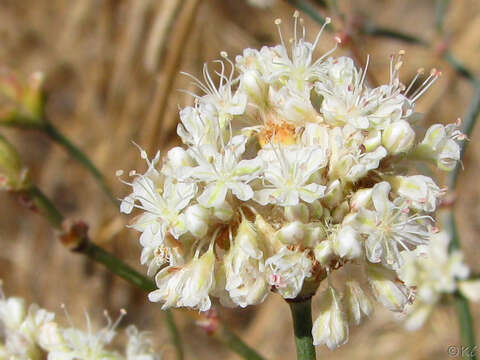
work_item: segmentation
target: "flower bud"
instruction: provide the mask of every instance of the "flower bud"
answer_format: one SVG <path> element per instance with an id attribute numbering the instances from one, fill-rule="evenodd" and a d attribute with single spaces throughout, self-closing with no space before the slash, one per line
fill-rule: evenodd
<path id="1" fill-rule="evenodd" d="M 231 206 L 228 202 L 223 202 L 222 204 L 214 208 L 213 209 L 213 213 L 216 218 L 223 222 L 227 222 L 232 218 L 233 214 L 233 210 Z"/>
<path id="2" fill-rule="evenodd" d="M 343 198 L 343 187 L 339 180 L 334 181 L 328 185 L 325 195 L 323 199 L 328 205 L 329 207 L 333 207 L 337 205 Z"/>
<path id="3" fill-rule="evenodd" d="M 335 208 L 332 214 L 332 221 L 335 223 L 341 223 L 345 216 L 350 210 L 348 202 L 349 201 L 345 201 L 336 207 Z"/>
<path id="4" fill-rule="evenodd" d="M 338 232 L 335 237 L 333 241 L 333 249 L 338 256 L 349 260 L 356 259 L 361 257 L 363 253 L 363 248 L 359 238 L 359 234 L 354 230 L 354 228 L 348 225 L 344 225 Z"/>
<path id="5" fill-rule="evenodd" d="M 299 203 L 298 205 L 294 206 L 289 206 L 285 207 L 284 213 L 285 219 L 292 222 L 295 221 L 299 221 L 303 223 L 307 223 L 309 218 L 309 210 L 307 205 L 303 203 Z"/>
<path id="6" fill-rule="evenodd" d="M 391 311 L 398 312 L 402 312 L 407 304 L 408 298 L 408 289 L 398 278 L 395 272 L 379 264 L 367 264 L 367 274 L 372 290 L 378 301 Z"/>
<path id="7" fill-rule="evenodd" d="M 353 195 L 350 200 L 350 205 L 353 211 L 356 211 L 361 208 L 365 208 L 367 207 L 371 204 L 372 194 L 372 188 L 369 188 L 365 189 L 360 189 L 356 191 Z"/>
<path id="8" fill-rule="evenodd" d="M 403 120 L 399 120 L 394 122 L 387 126 L 383 132 L 382 139 L 382 145 L 386 148 L 388 152 L 394 155 L 407 152 L 412 148 L 415 137 L 415 133 L 407 121 Z"/>
<path id="9" fill-rule="evenodd" d="M 380 130 L 379 130 L 374 129 L 370 130 L 366 138 L 364 139 L 363 144 L 365 147 L 366 152 L 370 152 L 375 150 L 377 147 L 381 145 L 382 139 L 382 135 Z"/>
<path id="10" fill-rule="evenodd" d="M 297 244 L 301 243 L 305 235 L 304 224 L 298 221 L 294 221 L 282 227 L 277 233 L 277 237 L 282 243 L 287 244 Z"/>
<path id="11" fill-rule="evenodd" d="M 324 293 L 321 299 L 320 304 L 319 314 L 313 325 L 312 332 L 314 345 L 318 345 L 325 344 L 331 351 L 347 342 L 349 333 L 348 325 L 345 314 L 343 311 L 339 295 L 333 287 L 330 286 Z"/>
<path id="12" fill-rule="evenodd" d="M 317 244 L 326 238 L 327 235 L 323 226 L 322 225 L 318 225 L 314 223 L 310 223 L 312 224 L 308 224 L 305 228 L 305 236 L 302 242 L 304 246 L 310 247 L 314 247 L 315 244 Z"/>
<path id="13" fill-rule="evenodd" d="M 39 72 L 33 73 L 28 79 L 24 80 L 19 79 L 14 73 L 7 70 L 0 73 L 0 95 L 3 99 L 0 110 L 0 123 L 16 126 L 39 127 L 44 125 L 44 98 L 42 89 L 42 85 L 44 76 Z"/>
<path id="14" fill-rule="evenodd" d="M 310 204 L 311 214 L 311 216 L 316 218 L 317 219 L 321 219 L 324 212 L 324 210 L 323 206 L 319 200 L 316 200 Z"/>
<path id="15" fill-rule="evenodd" d="M 439 169 L 446 171 L 450 171 L 454 169 L 457 163 L 460 159 L 460 147 L 455 140 L 458 139 L 464 138 L 462 133 L 457 128 L 455 124 L 451 124 L 446 126 L 439 124 L 433 124 L 427 131 L 423 140 L 417 147 L 414 154 L 416 158 L 418 158 L 435 162 Z"/>
<path id="16" fill-rule="evenodd" d="M 209 221 L 211 216 L 211 210 L 204 207 L 198 204 L 190 206 L 185 210 L 185 224 L 188 230 L 191 233 L 198 238 L 202 238 L 207 234 L 208 230 Z"/>
<path id="17" fill-rule="evenodd" d="M 248 70 L 242 73 L 240 77 L 241 87 L 246 90 L 249 96 L 258 104 L 264 104 L 267 96 L 267 92 L 268 88 L 266 87 L 264 82 L 262 79 L 260 74 L 255 70 Z"/>
<path id="18" fill-rule="evenodd" d="M 328 267 L 331 261 L 335 258 L 336 258 L 331 242 L 328 240 L 324 240 L 317 244 L 314 249 L 314 254 L 315 258 L 322 266 L 327 267 Z"/>
<path id="19" fill-rule="evenodd" d="M 347 311 L 347 317 L 350 323 L 357 325 L 359 325 L 361 321 L 363 316 L 368 317 L 373 311 L 373 307 L 372 303 L 361 288 L 359 283 L 353 280 L 346 281 L 345 288 L 344 301 Z"/>
<path id="20" fill-rule="evenodd" d="M 173 168 L 177 168 L 187 166 L 193 166 L 194 164 L 193 160 L 187 152 L 183 148 L 179 147 L 175 147 L 168 151 L 167 156 L 168 160 Z"/>
<path id="21" fill-rule="evenodd" d="M 28 170 L 23 165 L 14 147 L 6 141 L 7 140 L 0 135 L 0 190 L 15 191 L 23 190 L 29 187 L 30 185 L 28 177 Z"/>

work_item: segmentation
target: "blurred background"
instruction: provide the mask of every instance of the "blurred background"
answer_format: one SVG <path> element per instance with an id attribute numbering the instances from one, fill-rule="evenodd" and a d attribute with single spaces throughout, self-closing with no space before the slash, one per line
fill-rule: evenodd
<path id="1" fill-rule="evenodd" d="M 0 0 L 0 64 L 26 76 L 35 71 L 44 71 L 48 118 L 77 145 L 87 153 L 104 174 L 117 197 L 124 197 L 130 190 L 115 177 L 116 169 L 143 170 L 145 165 L 132 141 L 136 142 L 152 155 L 158 149 L 163 151 L 177 144 L 176 131 L 178 108 L 192 103 L 192 98 L 177 89 L 195 90 L 181 70 L 198 76 L 204 63 L 218 58 L 220 51 L 227 51 L 232 58 L 246 48 L 279 43 L 273 20 L 280 17 L 285 38 L 291 37 L 293 7 L 290 1 L 267 1 L 273 5 L 265 9 L 253 7 L 243 0 Z M 443 35 L 435 27 L 436 1 L 430 0 L 338 0 L 338 11 L 327 11 L 318 0 L 308 3 L 322 15 L 332 17 L 337 33 L 325 33 L 318 49 L 318 55 L 332 47 L 334 35 L 354 34 L 355 47 L 345 45 L 335 53 L 353 55 L 364 62 L 368 53 L 371 57 L 369 72 L 380 82 L 388 81 L 389 55 L 404 48 L 406 55 L 402 71 L 405 82 L 413 77 L 418 68 L 441 68 L 443 75 L 421 100 L 417 109 L 426 113 L 425 123 L 451 122 L 465 114 L 472 92 L 471 84 L 456 73 L 442 58 L 446 47 L 476 74 L 480 76 L 480 2 L 476 0 L 451 1 L 447 9 Z M 147 300 L 146 295 L 80 255 L 70 254 L 55 239 L 55 234 L 43 219 L 27 211 L 12 195 L 0 193 L 0 273 L 7 295 L 20 295 L 58 313 L 63 302 L 77 326 L 84 327 L 83 311 L 87 310 L 101 326 L 103 309 L 108 309 L 114 317 L 122 307 L 129 311 L 123 325 L 134 323 L 142 329 L 151 330 L 158 345 L 166 350 L 167 359 L 173 358 L 166 333 L 161 311 Z M 87 172 L 40 132 L 1 128 L 1 132 L 17 147 L 37 184 L 69 218 L 85 220 L 90 226 L 90 237 L 140 271 L 138 233 L 125 227 L 127 219 L 114 208 Z M 407 333 L 388 311 L 378 307 L 374 316 L 359 327 L 352 327 L 349 343 L 333 352 L 324 347 L 317 349 L 319 359 L 447 359 L 447 346 L 459 344 L 456 316 L 452 306 L 439 307 L 423 330 Z M 293 359 L 295 354 L 289 309 L 279 296 L 270 296 L 265 304 L 245 309 L 218 309 L 221 316 L 245 341 L 269 359 Z M 478 235 L 480 228 L 480 189 L 478 185 L 480 152 L 480 130 L 477 126 L 467 151 L 456 197 L 457 219 L 466 260 L 475 272 L 480 271 Z M 239 359 L 211 338 L 182 311 L 174 311 L 184 341 L 187 359 Z M 424 47 L 389 38 L 356 33 L 356 29 L 371 24 L 392 28 L 427 39 L 433 45 Z M 304 13 L 308 37 L 313 40 L 319 27 Z M 480 307 L 473 305 L 474 316 L 479 321 Z M 339 13 L 346 14 L 342 22 Z"/>

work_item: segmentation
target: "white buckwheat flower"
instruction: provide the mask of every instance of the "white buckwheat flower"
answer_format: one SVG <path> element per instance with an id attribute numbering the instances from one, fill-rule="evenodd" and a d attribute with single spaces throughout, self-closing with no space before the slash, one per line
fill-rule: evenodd
<path id="1" fill-rule="evenodd" d="M 438 202 L 444 191 L 433 179 L 411 165 L 414 160 L 448 170 L 454 169 L 460 157 L 459 141 L 464 138 L 455 125 L 434 125 L 428 129 L 423 140 L 417 126 L 420 116 L 414 112 L 416 102 L 441 75 L 434 68 L 419 85 L 415 85 L 424 72 L 420 70 L 409 85 L 402 84 L 399 74 L 405 51 L 391 57 L 389 82 L 373 88 L 368 84 L 367 67 L 359 69 L 351 58 L 332 56 L 340 40 L 336 39 L 330 51 L 316 58 L 315 53 L 329 19 L 310 42 L 300 14 L 295 11 L 292 41 L 286 43 L 280 30 L 281 20 L 275 20 L 280 36 L 280 45 L 245 50 L 232 62 L 223 51 L 216 71 L 210 73 L 205 64 L 202 82 L 192 77 L 201 93 L 193 95 L 195 103 L 180 110 L 177 132 L 184 145 L 170 150 L 162 162 L 157 154 L 144 175 L 133 172 L 132 193 L 122 201 L 121 212 L 130 213 L 136 207 L 140 212 L 131 225 L 140 232 L 141 260 L 149 276 L 154 276 L 157 289 L 149 294 L 150 300 L 160 302 L 164 308 L 185 306 L 202 311 L 209 310 L 215 297 L 223 306 L 245 306 L 262 303 L 271 292 L 293 302 L 312 297 L 326 276 L 333 280 L 323 295 L 313 331 L 315 342 L 334 348 L 348 341 L 349 324 L 358 324 L 373 311 L 366 286 L 372 287 L 373 298 L 394 312 L 402 312 L 409 301 L 411 290 L 398 276 L 405 259 L 404 252 L 416 260 L 430 238 Z M 470 281 L 457 286 L 475 297 L 478 286 Z"/>
<path id="2" fill-rule="evenodd" d="M 374 186 L 372 192 L 372 199 L 374 210 L 369 210 L 362 207 L 355 218 L 360 232 L 368 235 L 365 245 L 367 258 L 373 263 L 381 262 L 386 265 L 390 266 L 394 269 L 398 269 L 402 263 L 402 259 L 399 253 L 401 249 L 409 250 L 408 246 L 417 246 L 426 243 L 428 238 L 428 230 L 426 220 L 430 217 L 417 215 L 409 215 L 409 208 L 401 203 L 397 204 L 389 200 L 390 184 L 385 181 Z"/>

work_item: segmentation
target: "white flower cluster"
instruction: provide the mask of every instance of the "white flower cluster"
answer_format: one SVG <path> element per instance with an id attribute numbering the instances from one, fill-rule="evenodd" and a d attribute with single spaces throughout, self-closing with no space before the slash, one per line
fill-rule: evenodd
<path id="1" fill-rule="evenodd" d="M 34 303 L 27 308 L 24 299 L 16 297 L 6 298 L 0 290 L 0 360 L 139 360 L 161 360 L 161 356 L 153 352 L 151 342 L 146 333 L 138 331 L 136 327 L 131 325 L 126 328 L 126 334 L 128 338 L 124 354 L 109 350 L 108 346 L 116 336 L 116 328 L 123 315 L 114 323 L 107 315 L 108 325 L 96 333 L 92 331 L 89 317 L 87 316 L 88 331 L 81 330 L 72 326 L 65 328 L 60 326 L 55 320 L 55 314 L 39 307 Z"/>
<path id="2" fill-rule="evenodd" d="M 323 28 L 312 43 L 307 41 L 301 18 L 295 13 L 294 35 L 288 48 L 282 38 L 279 46 L 247 49 L 232 62 L 223 51 L 215 83 L 206 64 L 203 70 L 204 82 L 194 79 L 202 94 L 194 94 L 195 104 L 181 109 L 178 133 L 185 146 L 172 148 L 162 160 L 158 152 L 152 161 L 143 150 L 141 157 L 147 161 L 148 169 L 143 175 L 130 171 L 132 192 L 122 202 L 121 211 L 128 214 L 136 207 L 142 211 L 130 225 L 140 232 L 141 262 L 155 278 L 158 289 L 149 294 L 149 299 L 169 307 L 191 307 L 204 312 L 211 307 L 211 297 L 217 297 L 223 305 L 243 307 L 260 303 L 273 291 L 288 299 L 311 296 L 325 277 L 333 278 L 341 270 L 350 274 L 341 291 L 334 288 L 332 279 L 323 295 L 322 307 L 313 329 L 315 344 L 327 344 L 331 349 L 345 342 L 348 336 L 348 322 L 356 324 L 373 309 L 367 294 L 369 287 L 375 298 L 393 311 L 402 312 L 409 299 L 409 289 L 398 278 L 397 272 L 403 262 L 401 250 L 408 251 L 427 243 L 437 203 L 443 192 L 430 177 L 407 172 L 414 161 L 424 161 L 444 170 L 453 170 L 460 156 L 460 148 L 456 141 L 464 138 L 455 125 L 433 125 L 423 134 L 414 125 L 417 115 L 414 111 L 416 101 L 440 75 L 435 69 L 420 85 L 416 83 L 419 73 L 408 87 L 399 82 L 399 73 L 404 53 L 392 56 L 389 83 L 375 88 L 368 87 L 365 78 L 366 69 L 359 70 L 349 57 L 330 57 L 337 45 L 318 59 L 313 56 Z"/>
<path id="3" fill-rule="evenodd" d="M 451 237 L 444 231 L 432 235 L 428 245 L 423 245 L 410 252 L 402 252 L 405 262 L 399 272 L 400 278 L 406 285 L 414 289 L 415 302 L 407 308 L 407 316 L 405 320 L 405 327 L 409 330 L 416 330 L 422 326 L 436 305 L 445 294 L 451 294 L 458 290 L 471 301 L 480 301 L 480 280 L 469 279 L 470 270 L 463 262 L 463 255 L 458 249 L 449 253 L 448 249 Z"/>

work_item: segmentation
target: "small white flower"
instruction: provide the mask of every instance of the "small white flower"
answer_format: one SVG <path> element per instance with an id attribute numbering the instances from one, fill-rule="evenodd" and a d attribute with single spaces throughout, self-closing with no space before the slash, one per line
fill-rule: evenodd
<path id="1" fill-rule="evenodd" d="M 310 177 L 326 165 L 326 158 L 322 148 L 304 147 L 277 147 L 272 144 L 271 149 L 261 151 L 260 155 L 265 163 L 264 178 L 266 182 L 265 188 L 255 192 L 254 200 L 263 205 L 269 204 L 275 204 L 283 206 L 296 206 L 300 200 L 310 203 L 322 197 L 326 187 L 310 181 Z"/>
<path id="2" fill-rule="evenodd" d="M 460 159 L 460 147 L 456 141 L 459 140 L 465 139 L 465 137 L 458 129 L 456 124 L 451 124 L 446 126 L 439 124 L 435 124 L 428 129 L 425 137 L 415 150 L 415 155 L 419 158 L 432 161 L 442 170 L 449 171 L 453 170 Z"/>
<path id="3" fill-rule="evenodd" d="M 161 360 L 160 354 L 155 353 L 152 347 L 152 342 L 150 338 L 148 338 L 148 333 L 138 331 L 138 329 L 133 325 L 129 325 L 126 329 L 126 333 L 128 337 L 128 340 L 125 353 L 126 353 L 126 360 Z"/>
<path id="4" fill-rule="evenodd" d="M 179 269 L 177 268 L 167 267 L 161 270 L 155 277 L 158 289 L 149 293 L 149 300 L 153 302 L 163 302 L 162 308 L 165 309 L 171 307 L 180 307 L 184 306 L 198 309 L 200 311 L 205 311 L 211 308 L 211 301 L 209 295 L 210 291 L 215 287 L 214 279 L 215 256 L 213 252 L 213 240 L 208 249 L 203 255 L 199 256 L 200 246 L 193 259 L 183 267 Z"/>
<path id="5" fill-rule="evenodd" d="M 212 216 L 211 210 L 206 208 L 199 204 L 195 204 L 190 206 L 186 208 L 185 213 L 185 221 L 186 227 L 188 231 L 198 238 L 202 238 L 207 234 L 209 226 L 209 222 Z"/>
<path id="6" fill-rule="evenodd" d="M 276 288 L 276 290 L 284 299 L 293 299 L 299 294 L 302 289 L 304 279 L 311 276 L 312 262 L 306 251 L 296 251 L 290 250 L 286 247 L 282 247 L 276 254 L 268 258 L 265 263 L 267 278 L 270 285 Z"/>
<path id="7" fill-rule="evenodd" d="M 320 39 L 322 33 L 324 29 L 330 22 L 330 18 L 327 19 L 317 35 L 313 43 L 309 43 L 305 38 L 305 28 L 300 33 L 302 37 L 299 37 L 297 27 L 298 23 L 299 13 L 295 11 L 294 18 L 294 37 L 291 46 L 290 54 L 282 38 L 280 28 L 281 20 L 277 19 L 275 22 L 278 26 L 282 44 L 275 48 L 276 56 L 270 65 L 271 71 L 268 78 L 269 82 L 278 81 L 282 79 L 292 82 L 293 86 L 300 90 L 304 89 L 308 82 L 322 78 L 325 71 L 323 65 L 323 61 L 336 49 L 337 44 L 329 51 L 316 60 L 313 59 L 314 52 Z"/>
<path id="8" fill-rule="evenodd" d="M 191 183 L 173 183 L 170 178 L 165 179 L 160 172 L 155 169 L 156 164 L 159 159 L 159 152 L 151 162 L 146 158 L 146 154 L 142 150 L 142 157 L 146 159 L 150 169 L 143 175 L 135 174 L 135 180 L 130 184 L 134 191 L 124 199 L 121 204 L 121 211 L 128 214 L 136 207 L 144 211 L 140 216 L 135 219 L 131 226 L 137 230 L 143 232 L 152 236 L 158 244 L 161 244 L 167 232 L 177 238 L 186 232 L 184 216 L 181 212 L 196 194 L 196 185 Z"/>
<path id="9" fill-rule="evenodd" d="M 215 61 L 220 64 L 221 71 L 217 73 L 219 78 L 219 85 L 216 86 L 209 72 L 207 64 L 204 64 L 203 71 L 204 83 L 189 74 L 183 73 L 193 79 L 195 84 L 204 94 L 202 97 L 191 93 L 196 99 L 207 106 L 213 106 L 215 110 L 213 114 L 219 121 L 220 128 L 225 128 L 235 115 L 240 115 L 244 113 L 247 103 L 247 95 L 241 91 L 233 92 L 232 87 L 234 80 L 234 65 L 228 58 L 226 53 L 222 51 L 221 55 L 231 67 L 229 74 L 226 74 L 225 62 L 219 60 Z"/>
<path id="10" fill-rule="evenodd" d="M 262 168 L 262 163 L 260 159 L 240 160 L 241 155 L 245 152 L 245 145 L 247 138 L 243 136 L 235 136 L 225 147 L 222 153 L 218 153 L 211 147 L 201 147 L 194 155 L 199 165 L 193 169 L 192 176 L 199 181 L 207 183 L 206 187 L 198 198 L 199 203 L 206 207 L 215 207 L 223 204 L 229 190 L 239 199 L 243 201 L 250 200 L 253 196 L 253 191 L 248 182 L 255 178 Z"/>
<path id="11" fill-rule="evenodd" d="M 360 232 L 369 235 L 365 243 L 367 259 L 371 262 L 376 263 L 381 262 L 397 270 L 402 264 L 402 259 L 400 255 L 400 249 L 409 250 L 409 246 L 414 247 L 426 243 L 429 236 L 425 221 L 429 217 L 418 215 L 408 215 L 408 208 L 403 205 L 392 202 L 388 198 L 391 187 L 388 182 L 381 182 L 374 186 L 372 192 L 372 201 L 375 210 L 370 210 L 363 208 L 359 209 L 355 220 Z"/>

